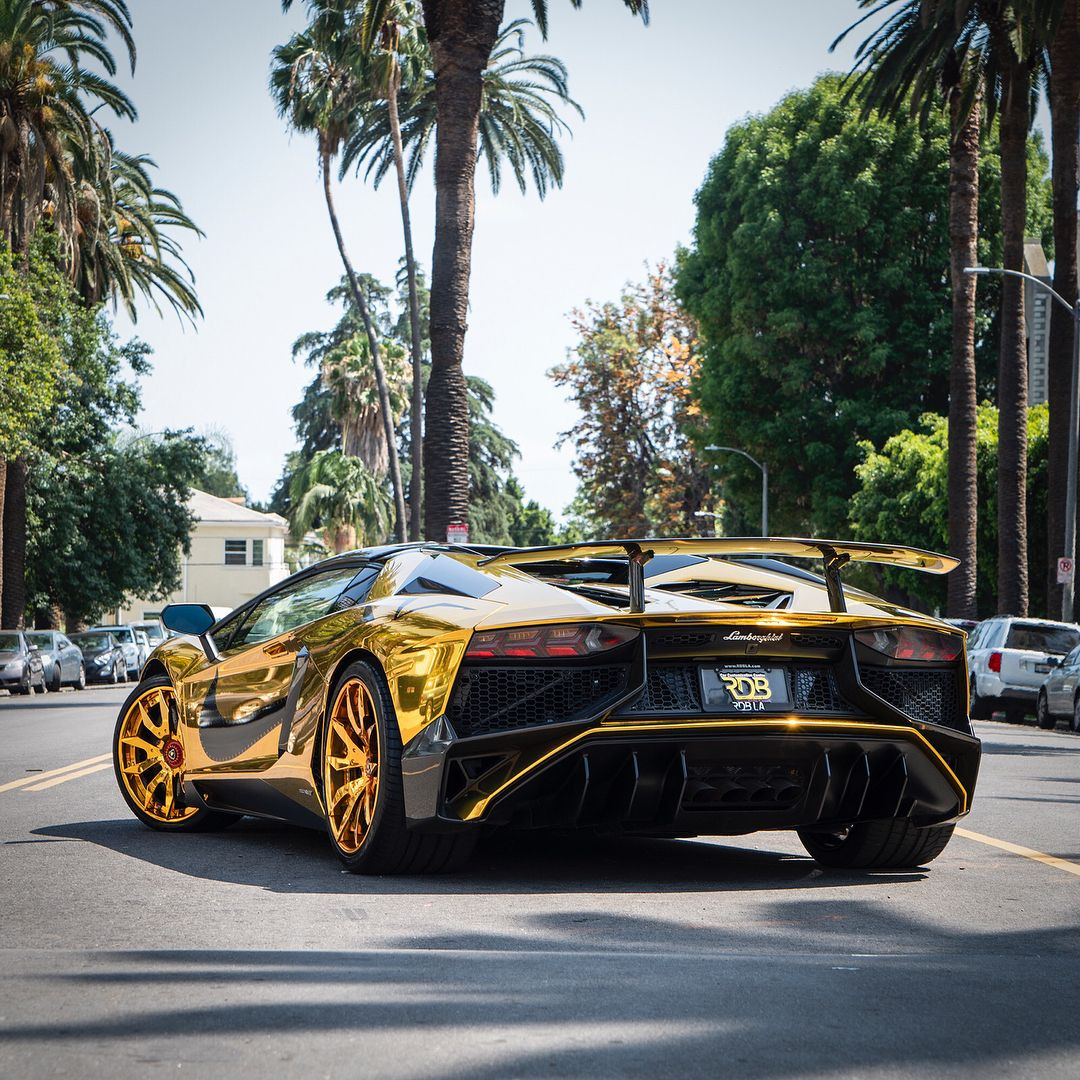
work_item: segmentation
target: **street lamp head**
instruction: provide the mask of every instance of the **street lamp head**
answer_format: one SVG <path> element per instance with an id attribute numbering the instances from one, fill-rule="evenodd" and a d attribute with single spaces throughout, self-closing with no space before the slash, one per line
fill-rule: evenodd
<path id="1" fill-rule="evenodd" d="M 977 266 L 973 267 L 968 267 L 964 268 L 963 273 L 967 274 L 982 275 L 990 274 L 990 269 L 985 267 Z"/>

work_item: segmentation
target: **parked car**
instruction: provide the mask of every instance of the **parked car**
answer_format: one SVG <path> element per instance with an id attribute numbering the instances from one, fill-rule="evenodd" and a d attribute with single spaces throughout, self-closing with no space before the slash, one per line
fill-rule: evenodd
<path id="1" fill-rule="evenodd" d="M 1039 691 L 1036 706 L 1036 721 L 1040 728 L 1053 729 L 1059 718 L 1067 719 L 1073 731 L 1080 733 L 1080 645 L 1071 651 L 1063 660 L 1052 668 Z"/>
<path id="2" fill-rule="evenodd" d="M 995 709 L 1004 709 L 1008 721 L 1021 722 L 1027 714 L 1036 710 L 1039 691 L 1046 677 L 1066 655 L 1080 645 L 1080 627 L 1073 624 L 1008 616 L 1000 616 L 982 621 L 968 641 L 968 658 L 970 673 L 970 715 L 977 719 L 988 719 Z"/>
<path id="3" fill-rule="evenodd" d="M 109 630 L 92 630 L 71 635 L 72 641 L 81 649 L 84 660 L 87 681 L 91 683 L 110 682 L 114 683 L 127 682 L 127 661 L 122 647 Z"/>
<path id="4" fill-rule="evenodd" d="M 7 689 L 13 694 L 31 694 L 36 685 L 43 693 L 47 691 L 44 668 L 37 647 L 27 640 L 25 633 L 18 631 L 1 631 L 0 636 L 0 687 Z"/>
<path id="5" fill-rule="evenodd" d="M 119 625 L 98 625 L 90 628 L 94 630 L 103 630 L 112 634 L 117 642 L 123 648 L 128 678 L 137 678 L 145 658 L 142 654 L 132 626 L 125 624 Z"/>
<path id="6" fill-rule="evenodd" d="M 134 628 L 134 632 L 139 651 L 139 670 L 141 670 L 153 649 L 146 633 L 143 629 Z"/>
<path id="7" fill-rule="evenodd" d="M 86 683 L 84 659 L 81 651 L 64 633 L 54 630 L 25 631 L 28 642 L 37 646 L 44 669 L 47 684 L 51 690 L 58 692 L 63 685 L 70 685 L 80 690 L 85 688 Z"/>
<path id="8" fill-rule="evenodd" d="M 167 639 L 169 635 L 159 620 L 140 620 L 130 624 L 135 631 L 142 631 L 146 634 L 151 651 Z"/>

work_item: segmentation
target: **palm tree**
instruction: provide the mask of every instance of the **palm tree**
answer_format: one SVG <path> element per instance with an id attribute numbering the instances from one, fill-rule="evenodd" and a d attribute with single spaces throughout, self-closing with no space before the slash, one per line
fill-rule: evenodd
<path id="1" fill-rule="evenodd" d="M 388 468 L 388 457 L 382 433 L 381 408 L 372 376 L 369 347 L 365 336 L 355 335 L 349 339 L 329 349 L 322 360 L 321 376 L 324 387 L 332 393 L 332 415 L 341 427 L 341 449 L 346 455 L 360 458 L 372 474 L 384 478 Z M 395 423 L 405 409 L 405 351 L 398 343 L 384 341 L 382 347 Z"/>
<path id="2" fill-rule="evenodd" d="M 160 315 L 162 300 L 179 315 L 193 321 L 202 314 L 191 271 L 182 256 L 179 243 L 169 232 L 176 229 L 188 230 L 201 237 L 203 233 L 188 216 L 176 194 L 154 186 L 150 172 L 157 164 L 146 155 L 129 155 L 115 149 L 111 134 L 102 129 L 98 134 L 102 149 L 95 159 L 99 166 L 98 174 L 80 180 L 74 221 L 73 276 L 76 290 L 91 305 L 110 298 L 115 305 L 122 305 L 133 322 L 137 319 L 136 295 L 142 295 Z"/>
<path id="3" fill-rule="evenodd" d="M 1075 303 L 1078 293 L 1077 248 L 1077 201 L 1080 188 L 1080 147 L 1077 136 L 1080 129 L 1080 6 L 1076 0 L 1064 0 L 1062 12 L 1050 43 L 1051 72 L 1049 86 L 1051 114 L 1053 207 L 1055 259 L 1053 289 L 1068 302 Z M 1073 322 L 1056 312 L 1051 319 L 1048 391 L 1050 418 L 1048 462 L 1048 614 L 1057 617 L 1061 600 L 1061 587 L 1056 580 L 1056 558 L 1064 553 L 1061 545 L 1064 530 L 1070 389 L 1073 342 Z"/>
<path id="4" fill-rule="evenodd" d="M 0 0 L 0 157 L 0 238 L 13 250 L 24 254 L 37 223 L 48 209 L 60 234 L 70 237 L 74 230 L 78 187 L 74 161 L 92 162 L 98 151 L 97 130 L 91 118 L 89 103 L 95 100 L 121 117 L 134 119 L 137 113 L 128 98 L 111 81 L 82 66 L 86 59 L 98 63 L 111 76 L 117 68 L 105 40 L 106 26 L 70 3 L 46 5 L 38 0 Z"/>
<path id="5" fill-rule="evenodd" d="M 333 199 L 331 170 L 333 161 L 347 133 L 351 115 L 362 92 L 355 75 L 362 66 L 356 40 L 345 32 L 346 23 L 338 11 L 328 10 L 315 18 L 310 27 L 274 50 L 270 87 L 279 112 L 295 130 L 316 134 L 325 201 L 335 239 L 357 309 L 362 315 L 377 383 L 395 507 L 395 535 L 402 542 L 406 534 L 406 514 L 387 383 L 378 340 L 368 307 L 344 242 Z"/>
<path id="6" fill-rule="evenodd" d="M 949 612 L 974 615 L 976 493 L 975 462 L 974 288 L 961 269 L 975 263 L 978 196 L 979 103 L 985 88 L 988 115 L 1001 111 L 1002 209 L 1005 268 L 1023 270 L 1023 243 L 1026 218 L 1026 157 L 1034 88 L 1045 74 L 1045 43 L 1056 0 L 859 0 L 860 7 L 871 10 L 836 40 L 874 16 L 885 12 L 885 20 L 857 49 L 854 88 L 869 106 L 893 113 L 905 106 L 924 114 L 943 98 L 950 110 L 952 133 L 950 152 L 950 220 L 953 303 L 953 362 L 950 380 L 950 548 L 963 560 L 964 572 L 950 582 Z M 1027 607 L 1026 480 L 1026 349 L 1022 290 L 1015 279 L 1006 279 L 1002 300 L 1002 334 L 998 381 L 999 411 L 998 597 L 1000 610 L 1024 614 Z"/>
<path id="7" fill-rule="evenodd" d="M 431 332 L 432 366 L 425 409 L 425 531 L 430 538 L 443 539 L 449 524 L 468 520 L 468 399 L 462 366 L 467 319 L 475 209 L 475 179 L 483 95 L 483 76 L 503 22 L 504 0 L 423 0 L 424 23 L 433 61 L 437 130 L 435 170 L 436 203 L 431 295 Z M 547 0 L 533 0 L 533 8 L 540 31 L 547 36 Z M 622 0 L 630 11 L 647 18 L 647 0 Z M 576 7 L 582 0 L 570 0 Z"/>
<path id="8" fill-rule="evenodd" d="M 323 531 L 327 545 L 335 554 L 380 540 L 385 534 L 388 505 L 383 487 L 376 476 L 358 459 L 334 449 L 319 451 L 293 475 L 290 485 L 291 524 L 294 535 L 301 537 L 315 526 Z"/>
<path id="9" fill-rule="evenodd" d="M 419 538 L 423 458 L 421 425 L 423 362 L 419 331 L 420 311 L 407 198 L 435 130 L 436 108 L 432 58 L 422 28 L 409 19 L 411 5 L 390 5 L 381 36 L 384 76 L 375 82 L 383 87 L 365 107 L 343 150 L 341 171 L 367 164 L 365 175 L 378 186 L 393 164 L 402 216 L 408 278 L 413 370 L 413 394 L 411 444 L 413 459 L 413 538 Z M 479 123 L 480 152 L 487 165 L 494 193 L 500 189 L 502 161 L 507 159 L 523 194 L 530 175 L 542 199 L 551 184 L 562 186 L 563 160 L 556 137 L 570 131 L 556 110 L 555 100 L 584 114 L 568 94 L 566 67 L 554 57 L 524 55 L 524 29 L 530 21 L 518 18 L 500 32 L 483 75 L 483 98 Z M 406 143 L 411 148 L 406 169 L 404 150 Z M 404 111 L 404 130 L 399 113 L 399 97 Z"/>

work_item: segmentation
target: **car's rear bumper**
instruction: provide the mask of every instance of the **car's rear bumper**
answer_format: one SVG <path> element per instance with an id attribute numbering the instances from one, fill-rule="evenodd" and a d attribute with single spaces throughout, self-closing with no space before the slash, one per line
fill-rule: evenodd
<path id="1" fill-rule="evenodd" d="M 863 720 L 778 717 L 766 720 L 656 721 L 561 726 L 459 740 L 439 738 L 447 729 L 434 725 L 410 743 L 403 756 L 406 815 L 415 827 L 451 829 L 487 823 L 524 827 L 613 827 L 666 835 L 732 835 L 761 830 L 840 825 L 862 820 L 907 817 L 920 826 L 951 821 L 967 813 L 978 772 L 981 744 L 970 735 L 929 725 L 903 726 Z"/>

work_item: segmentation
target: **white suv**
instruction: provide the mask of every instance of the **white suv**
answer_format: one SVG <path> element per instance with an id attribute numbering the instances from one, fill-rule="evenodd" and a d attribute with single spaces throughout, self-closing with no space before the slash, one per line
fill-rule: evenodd
<path id="1" fill-rule="evenodd" d="M 970 716 L 975 719 L 989 719 L 994 709 L 1004 709 L 1008 721 L 1021 722 L 1027 714 L 1034 712 L 1039 690 L 1048 674 L 1065 655 L 1080 644 L 1080 627 L 1074 624 L 1007 616 L 999 616 L 981 622 L 970 635 L 966 646 L 970 676 Z"/>

